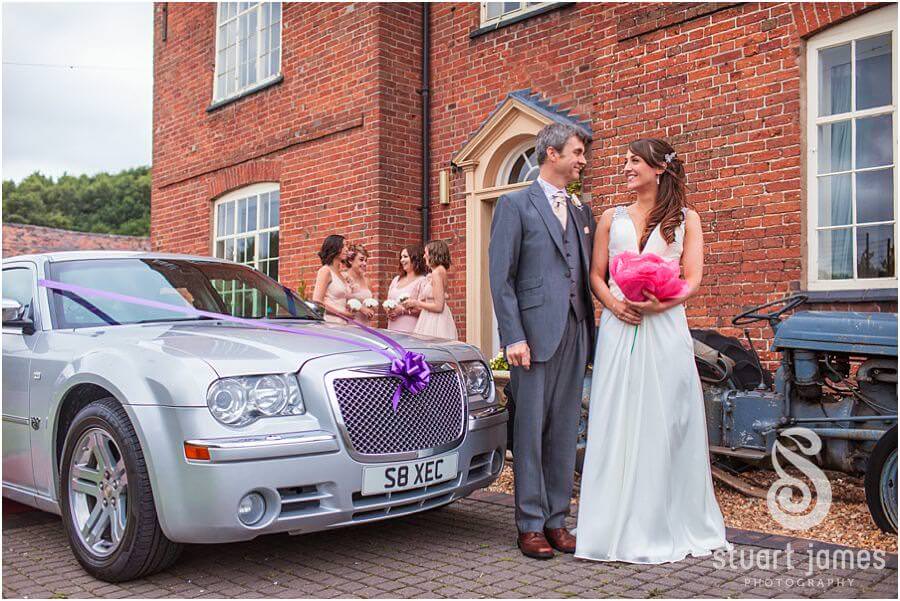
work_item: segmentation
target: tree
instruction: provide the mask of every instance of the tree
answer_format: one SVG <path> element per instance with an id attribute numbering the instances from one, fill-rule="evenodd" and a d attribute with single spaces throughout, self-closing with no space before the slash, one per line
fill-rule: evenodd
<path id="1" fill-rule="evenodd" d="M 4 222 L 38 225 L 86 232 L 149 236 L 151 175 L 149 167 L 137 167 L 114 174 L 102 173 L 92 176 L 83 175 L 75 176 L 64 174 L 55 181 L 37 172 L 30 175 L 17 184 L 8 180 L 2 182 L 2 201 Z"/>

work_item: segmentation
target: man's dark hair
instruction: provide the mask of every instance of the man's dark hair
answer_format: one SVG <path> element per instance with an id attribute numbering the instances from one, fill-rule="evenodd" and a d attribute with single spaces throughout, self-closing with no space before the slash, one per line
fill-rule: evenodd
<path id="1" fill-rule="evenodd" d="M 536 138 L 536 152 L 537 160 L 539 165 L 544 163 L 547 157 L 547 152 L 548 148 L 553 147 L 559 153 L 561 153 L 567 141 L 573 136 L 580 140 L 586 147 L 591 140 L 587 133 L 581 129 L 573 126 L 560 123 L 551 123 L 540 130 Z"/>

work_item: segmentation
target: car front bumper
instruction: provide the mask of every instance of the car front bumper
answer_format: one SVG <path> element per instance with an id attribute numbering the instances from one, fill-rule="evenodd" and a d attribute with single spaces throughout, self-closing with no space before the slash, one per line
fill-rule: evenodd
<path id="1" fill-rule="evenodd" d="M 263 534 L 283 532 L 305 533 L 375 521 L 425 510 L 452 502 L 492 483 L 500 473 L 505 456 L 507 412 L 498 408 L 470 412 L 464 438 L 458 447 L 433 454 L 436 458 L 454 453 L 458 454 L 458 474 L 452 480 L 406 491 L 362 496 L 363 470 L 379 463 L 363 463 L 352 458 L 340 436 L 324 429 L 301 432 L 196 439 L 191 433 L 202 430 L 191 426 L 210 420 L 208 409 L 147 406 L 130 406 L 135 424 L 139 422 L 160 525 L 169 539 L 186 543 L 217 543 L 248 540 Z M 267 503 L 263 517 L 251 527 L 238 520 L 239 501 L 250 492 L 259 492 Z M 209 461 L 193 461 L 185 458 L 184 441 L 209 448 Z"/>

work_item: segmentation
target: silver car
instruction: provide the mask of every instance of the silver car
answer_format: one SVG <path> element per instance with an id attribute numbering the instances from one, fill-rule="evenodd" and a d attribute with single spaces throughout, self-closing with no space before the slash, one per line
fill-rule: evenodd
<path id="1" fill-rule="evenodd" d="M 357 327 L 325 323 L 316 307 L 256 270 L 227 261 L 179 255 L 100 251 L 54 253 L 10 258 L 3 261 L 3 496 L 60 515 L 75 556 L 91 575 L 109 581 L 122 581 L 161 570 L 177 559 L 182 543 L 216 543 L 247 540 L 274 532 L 305 533 L 381 520 L 443 506 L 493 482 L 504 462 L 507 413 L 497 404 L 491 374 L 480 351 L 468 344 L 389 333 L 405 349 L 423 354 L 432 371 L 427 387 L 416 395 L 404 389 L 396 408 L 391 401 L 401 379 L 390 373 L 385 341 Z M 196 310 L 253 320 L 248 324 L 191 312 Z M 146 304 L 94 293 L 95 289 L 147 300 Z M 178 313 L 154 303 L 180 307 Z M 280 325 L 295 331 L 273 331 Z"/>

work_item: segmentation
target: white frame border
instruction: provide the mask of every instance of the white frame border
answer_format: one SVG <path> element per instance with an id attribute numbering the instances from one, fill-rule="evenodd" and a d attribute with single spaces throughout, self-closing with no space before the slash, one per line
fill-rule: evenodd
<path id="1" fill-rule="evenodd" d="M 518 182 L 515 184 L 509 184 L 508 179 L 511 174 L 511 170 L 517 160 L 526 150 L 536 147 L 536 139 L 531 139 L 523 142 L 514 148 L 507 156 L 498 171 L 496 186 L 501 186 L 521 184 L 526 182 Z M 535 161 L 537 160 L 535 156 Z"/>
<path id="2" fill-rule="evenodd" d="M 900 196 L 898 185 L 898 115 L 897 108 L 898 102 L 896 85 L 898 81 L 897 5 L 893 4 L 864 14 L 830 28 L 808 39 L 806 50 L 806 87 L 807 91 L 806 140 L 807 150 L 806 179 L 807 183 L 806 206 L 807 289 L 811 291 L 828 291 L 896 288 L 898 281 L 896 270 L 900 256 L 897 249 L 898 227 L 897 201 Z M 866 117 L 868 113 L 879 114 L 893 114 L 893 146 L 895 273 L 894 278 L 875 278 L 839 280 L 818 280 L 818 245 L 817 234 L 818 215 L 817 156 L 818 134 L 817 124 L 854 118 L 851 135 L 852 151 L 851 161 L 855 162 L 855 118 Z M 882 108 L 848 112 L 840 115 L 818 118 L 818 52 L 822 49 L 889 32 L 892 32 L 892 65 L 893 103 L 889 110 Z M 854 202 L 852 207 L 853 221 L 851 228 L 857 228 Z M 856 273 L 856 246 L 854 242 L 853 252 L 854 274 Z M 851 94 L 855 97 L 856 82 L 851 81 Z M 855 201 L 855 177 L 851 189 Z M 855 51 L 851 55 L 851 61 L 855 61 Z M 851 173 L 855 170 L 852 164 Z"/>
<path id="3" fill-rule="evenodd" d="M 259 271 L 259 234 L 278 231 L 280 240 L 280 223 L 281 211 L 280 184 L 276 182 L 264 182 L 242 187 L 227 193 L 216 199 L 212 206 L 213 216 L 213 226 L 211 240 L 210 256 L 231 261 L 234 259 L 215 256 L 217 241 L 235 240 L 239 237 L 247 238 L 251 232 L 239 234 L 235 231 L 233 234 L 220 237 L 218 233 L 218 207 L 222 204 L 239 200 L 274 191 L 279 191 L 279 222 L 273 227 L 259 228 L 261 213 L 257 205 L 257 223 L 252 233 L 255 237 L 253 265 L 247 265 Z M 280 262 L 281 256 L 281 247 L 279 242 L 279 255 L 276 259 Z"/>
<path id="4" fill-rule="evenodd" d="M 212 81 L 212 104 L 218 104 L 236 98 L 247 91 L 263 86 L 267 83 L 275 80 L 282 75 L 283 65 L 283 52 L 284 45 L 283 30 L 285 2 L 279 2 L 281 15 L 279 21 L 279 68 L 277 72 L 264 79 L 259 80 L 243 88 L 236 88 L 232 94 L 226 94 L 219 98 L 216 95 L 217 87 L 219 44 L 221 24 L 219 20 L 220 5 L 228 2 L 215 2 L 214 6 L 215 14 L 215 33 L 214 66 Z M 257 19 L 257 48 L 256 52 L 257 72 L 259 72 L 260 45 L 262 41 L 261 16 L 261 5 L 265 2 L 259 2 L 256 8 L 259 12 Z M 235 73 L 239 83 L 240 69 L 238 52 L 236 49 L 236 64 Z"/>
<path id="5" fill-rule="evenodd" d="M 515 18 L 544 8 L 553 2 L 543 2 L 537 5 L 525 8 L 526 0 L 519 0 L 520 5 L 524 6 L 515 11 L 502 14 L 498 17 L 487 19 L 487 6 L 488 2 L 480 2 L 480 26 L 483 27 L 498 24 L 510 19 Z"/>

